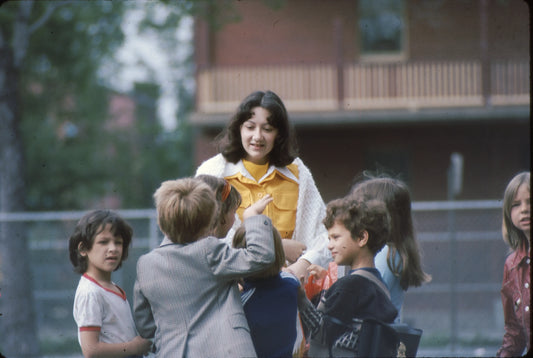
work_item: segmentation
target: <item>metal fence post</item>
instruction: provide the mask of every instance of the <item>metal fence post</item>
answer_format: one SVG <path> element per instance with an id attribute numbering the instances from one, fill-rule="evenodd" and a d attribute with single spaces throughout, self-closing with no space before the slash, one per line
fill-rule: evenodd
<path id="1" fill-rule="evenodd" d="M 450 346 L 451 352 L 455 352 L 457 341 L 457 332 L 458 328 L 457 319 L 457 283 L 456 279 L 457 273 L 456 267 L 457 247 L 456 226 L 455 217 L 455 208 L 451 208 L 448 212 L 448 228 L 450 240 Z M 463 158 L 461 154 L 457 153 L 452 153 L 450 159 L 450 165 L 447 172 L 448 178 L 448 200 L 453 201 L 460 193 L 462 189 L 463 165 Z"/>
<path id="2" fill-rule="evenodd" d="M 150 227 L 149 228 L 149 246 L 150 250 L 158 246 L 159 244 L 159 239 L 158 235 L 159 231 L 156 217 L 150 217 L 149 222 Z"/>

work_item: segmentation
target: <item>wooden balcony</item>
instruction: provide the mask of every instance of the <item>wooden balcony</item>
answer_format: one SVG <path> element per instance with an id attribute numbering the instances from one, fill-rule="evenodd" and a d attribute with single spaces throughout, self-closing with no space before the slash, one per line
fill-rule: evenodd
<path id="1" fill-rule="evenodd" d="M 197 80 L 197 114 L 225 114 L 233 112 L 244 97 L 253 91 L 270 89 L 279 94 L 290 112 L 317 112 L 373 110 L 407 110 L 414 111 L 427 108 L 473 107 L 494 106 L 530 106 L 529 60 L 492 62 L 487 68 L 488 75 L 482 76 L 482 65 L 480 61 L 454 61 L 416 62 L 385 64 L 348 64 L 343 67 L 332 65 L 300 65 L 249 67 L 217 67 L 199 70 Z M 487 78 L 488 85 L 483 83 L 483 78 Z"/>

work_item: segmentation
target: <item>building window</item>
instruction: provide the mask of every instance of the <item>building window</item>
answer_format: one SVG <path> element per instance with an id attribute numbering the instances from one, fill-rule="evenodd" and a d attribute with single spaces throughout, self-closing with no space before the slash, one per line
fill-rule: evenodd
<path id="1" fill-rule="evenodd" d="M 361 60 L 388 60 L 395 61 L 405 59 L 406 44 L 407 40 L 406 32 L 407 30 L 406 21 L 405 0 L 359 0 L 358 15 L 358 24 Z"/>

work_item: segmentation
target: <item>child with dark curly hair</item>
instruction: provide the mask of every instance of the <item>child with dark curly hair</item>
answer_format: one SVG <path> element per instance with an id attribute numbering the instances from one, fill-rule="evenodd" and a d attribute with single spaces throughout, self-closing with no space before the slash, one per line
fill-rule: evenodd
<path id="1" fill-rule="evenodd" d="M 69 240 L 69 255 L 75 271 L 82 275 L 77 288 L 74 302 L 73 315 L 78 327 L 78 338 L 84 357 L 105 356 L 121 357 L 140 356 L 147 354 L 151 346 L 151 342 L 139 336 L 136 331 L 130 306 L 127 300 L 125 291 L 111 281 L 111 274 L 119 268 L 128 255 L 128 248 L 132 238 L 133 231 L 129 224 L 116 213 L 108 210 L 96 210 L 88 213 L 81 218 Z"/>
<path id="2" fill-rule="evenodd" d="M 343 349 L 343 355 L 353 356 L 357 337 L 349 337 L 352 333 L 348 328 L 354 319 L 372 319 L 386 323 L 392 323 L 398 313 L 388 295 L 388 291 L 381 288 L 385 285 L 379 272 L 375 267 L 374 257 L 384 246 L 388 238 L 390 230 L 390 217 L 386 208 L 382 202 L 374 201 L 365 202 L 344 198 L 331 201 L 327 206 L 326 216 L 324 223 L 328 231 L 329 241 L 328 247 L 336 264 L 349 266 L 351 270 L 348 275 L 341 277 L 327 290 L 316 308 L 306 297 L 304 290 L 300 287 L 298 306 L 304 326 L 311 335 L 308 357 L 320 357 L 329 356 L 329 350 L 333 348 Z"/>

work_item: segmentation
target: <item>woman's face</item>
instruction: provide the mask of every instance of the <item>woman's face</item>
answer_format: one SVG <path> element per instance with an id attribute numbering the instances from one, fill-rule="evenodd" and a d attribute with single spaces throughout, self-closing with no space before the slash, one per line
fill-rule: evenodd
<path id="1" fill-rule="evenodd" d="M 264 164 L 268 162 L 268 154 L 272 151 L 278 131 L 276 128 L 269 124 L 268 117 L 271 115 L 269 111 L 261 107 L 254 107 L 251 111 L 252 115 L 250 119 L 246 121 L 241 125 L 240 132 L 242 145 L 246 153 L 245 159 L 256 164 Z"/>

